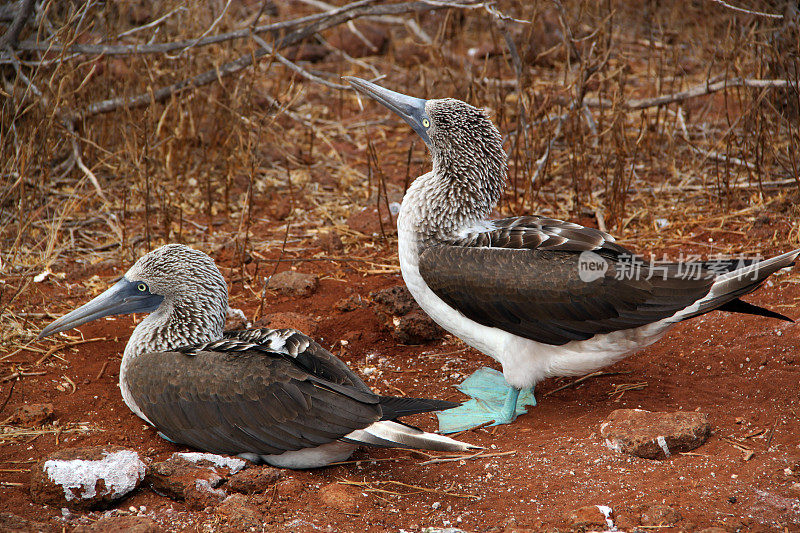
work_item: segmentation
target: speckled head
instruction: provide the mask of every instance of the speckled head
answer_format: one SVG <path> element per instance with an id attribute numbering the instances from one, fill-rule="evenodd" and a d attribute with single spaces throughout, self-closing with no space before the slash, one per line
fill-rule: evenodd
<path id="1" fill-rule="evenodd" d="M 499 195 L 505 183 L 507 168 L 507 158 L 502 146 L 502 137 L 483 109 L 477 108 L 457 99 L 441 99 L 427 100 L 425 104 L 425 113 L 428 118 L 427 134 L 429 138 L 428 144 L 433 158 L 434 170 L 447 172 L 454 171 L 461 174 L 468 173 L 473 177 L 480 177 L 482 186 L 492 188 L 493 193 Z"/>
<path id="2" fill-rule="evenodd" d="M 502 145 L 502 137 L 485 112 L 462 101 L 450 98 L 426 100 L 403 95 L 358 78 L 344 77 L 357 91 L 379 102 L 402 117 L 423 139 L 431 152 L 434 171 L 418 179 L 409 191 L 411 198 L 403 202 L 405 212 L 418 211 L 416 229 L 423 237 L 448 238 L 486 217 L 499 200 L 506 183 L 507 169 L 507 157 Z"/>
<path id="3" fill-rule="evenodd" d="M 218 300 L 227 305 L 227 285 L 211 257 L 200 251 L 181 244 L 168 244 L 154 250 L 143 256 L 125 273 L 124 278 L 130 282 L 144 282 L 152 294 L 159 295 L 168 300 L 186 302 L 199 299 L 210 302 Z"/>
<path id="4" fill-rule="evenodd" d="M 65 315 L 48 326 L 40 333 L 39 339 L 106 316 L 136 313 L 152 313 L 135 328 L 125 353 L 172 349 L 188 344 L 210 340 L 221 337 L 227 310 L 228 298 L 227 285 L 212 259 L 204 253 L 181 244 L 171 244 L 159 248 L 140 258 L 116 284 L 83 306 Z"/>
<path id="5" fill-rule="evenodd" d="M 502 137 L 484 110 L 477 108 L 457 99 L 446 98 L 427 100 L 425 104 L 425 114 L 429 117 L 427 131 L 432 151 L 447 150 L 473 151 L 482 155 L 490 156 L 499 149 L 502 160 L 506 159 L 505 154 L 502 149 Z"/>
<path id="6" fill-rule="evenodd" d="M 426 100 L 405 95 L 382 87 L 357 77 L 343 77 L 359 92 L 377 101 L 404 119 L 426 143 L 434 156 L 440 151 L 473 152 L 477 155 L 490 157 L 497 156 L 505 163 L 506 157 L 502 147 L 502 137 L 485 112 L 460 100 L 450 98 Z"/>

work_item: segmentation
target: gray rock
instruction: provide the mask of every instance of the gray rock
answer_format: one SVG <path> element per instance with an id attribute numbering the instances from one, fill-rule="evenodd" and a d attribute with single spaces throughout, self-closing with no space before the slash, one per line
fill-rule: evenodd
<path id="1" fill-rule="evenodd" d="M 284 474 L 282 470 L 266 466 L 260 466 L 258 467 L 252 467 L 231 476 L 226 485 L 227 488 L 232 491 L 245 494 L 250 494 L 263 492 L 272 487 L 278 481 L 282 478 Z"/>
<path id="2" fill-rule="evenodd" d="M 384 315 L 395 316 L 401 316 L 413 311 L 422 311 L 409 291 L 404 285 L 396 285 L 371 292 L 369 296 L 371 300 L 373 309 L 377 312 Z"/>
<path id="3" fill-rule="evenodd" d="M 268 288 L 276 291 L 280 294 L 301 297 L 306 297 L 311 295 L 317 290 L 319 282 L 318 276 L 289 270 L 290 271 L 279 272 L 271 277 L 268 284 Z"/>
<path id="4" fill-rule="evenodd" d="M 214 507 L 227 497 L 227 493 L 223 489 L 214 487 L 207 479 L 196 479 L 194 484 L 186 487 L 184 494 L 184 500 L 188 509 L 199 511 L 210 507 Z"/>
<path id="5" fill-rule="evenodd" d="M 223 526 L 222 530 L 239 532 L 250 531 L 262 531 L 264 524 L 264 513 L 255 505 L 249 502 L 248 498 L 241 494 L 234 494 L 229 496 L 220 504 L 215 509 L 215 514 L 221 522 Z"/>
<path id="6" fill-rule="evenodd" d="M 173 499 L 186 502 L 189 508 L 199 510 L 222 501 L 228 495 L 218 488 L 228 476 L 238 472 L 245 467 L 247 463 L 241 459 L 205 453 L 187 452 L 174 453 L 168 460 L 152 464 L 146 480 L 154 490 Z"/>
<path id="7" fill-rule="evenodd" d="M 705 414 L 696 412 L 683 412 L 659 413 L 635 409 L 621 409 L 613 411 L 600 427 L 600 432 L 607 446 L 615 451 L 649 459 L 664 459 L 674 454 L 692 450 L 703 444 L 710 435 L 711 429 Z"/>
<path id="8" fill-rule="evenodd" d="M 136 489 L 145 476 L 147 468 L 135 451 L 116 446 L 69 448 L 57 451 L 38 462 L 32 469 L 30 492 L 34 502 L 82 510 L 107 507 Z"/>
<path id="9" fill-rule="evenodd" d="M 349 296 L 338 300 L 335 304 L 335 308 L 340 311 L 347 312 L 355 310 L 363 306 L 364 302 L 360 295 L 356 294 L 353 294 Z"/>
<path id="10" fill-rule="evenodd" d="M 440 340 L 444 335 L 444 330 L 439 326 L 426 314 L 422 310 L 404 285 L 398 285 L 369 293 L 372 307 L 377 316 L 392 333 L 393 337 L 402 344 L 420 344 Z"/>
<path id="11" fill-rule="evenodd" d="M 640 508 L 640 524 L 646 526 L 673 526 L 683 519 L 681 515 L 677 510 L 667 505 L 656 504 Z"/>
<path id="12" fill-rule="evenodd" d="M 52 403 L 22 405 L 15 409 L 11 416 L 2 423 L 6 425 L 30 427 L 39 426 L 52 419 L 54 412 L 54 408 Z"/>
<path id="13" fill-rule="evenodd" d="M 392 322 L 393 326 L 393 336 L 400 343 L 408 345 L 422 344 L 439 340 L 443 338 L 444 334 L 444 330 L 422 311 L 415 311 L 407 314 L 401 317 L 395 317 Z"/>

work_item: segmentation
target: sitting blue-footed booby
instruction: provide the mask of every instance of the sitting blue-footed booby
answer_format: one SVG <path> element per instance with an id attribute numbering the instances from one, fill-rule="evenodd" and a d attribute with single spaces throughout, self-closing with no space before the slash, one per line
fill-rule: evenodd
<path id="1" fill-rule="evenodd" d="M 775 271 L 793 264 L 800 249 L 766 260 L 739 260 L 657 264 L 642 261 L 603 231 L 541 216 L 527 216 L 494 220 L 487 219 L 506 185 L 507 159 L 499 132 L 483 111 L 453 98 L 425 100 L 404 95 L 357 78 L 345 77 L 353 87 L 401 116 L 423 138 L 432 156 L 432 171 L 416 178 L 405 194 L 398 217 L 399 258 L 403 279 L 417 302 L 439 325 L 502 365 L 503 373 L 483 368 L 465 380 L 460 389 L 475 398 L 458 408 L 439 413 L 440 432 L 458 431 L 490 422 L 508 424 L 535 402 L 532 389 L 543 378 L 585 374 L 610 364 L 658 340 L 675 323 L 716 309 L 790 319 L 737 298 L 754 290 Z"/>
<path id="2" fill-rule="evenodd" d="M 348 458 L 357 445 L 451 451 L 465 451 L 476 447 L 441 435 L 429 433 L 395 421 L 396 417 L 451 408 L 458 404 L 436 400 L 377 396 L 347 365 L 304 334 L 291 329 L 259 329 L 223 332 L 228 304 L 227 285 L 210 256 L 183 245 L 173 244 L 156 249 L 139 259 L 116 284 L 94 299 L 50 324 L 41 332 L 39 339 L 112 314 L 151 313 L 137 325 L 126 346 L 120 369 L 120 387 L 126 405 L 170 441 L 214 453 L 226 453 L 286 468 L 315 468 Z"/>

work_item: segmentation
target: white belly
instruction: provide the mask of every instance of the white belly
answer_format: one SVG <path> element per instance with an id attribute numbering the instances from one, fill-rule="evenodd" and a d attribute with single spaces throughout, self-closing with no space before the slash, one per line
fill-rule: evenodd
<path id="1" fill-rule="evenodd" d="M 674 322 L 667 319 L 634 329 L 622 330 L 580 341 L 572 341 L 560 346 L 549 345 L 521 337 L 497 328 L 482 325 L 468 318 L 447 304 L 428 287 L 419 272 L 416 233 L 404 225 L 402 216 L 398 224 L 399 242 L 399 259 L 403 278 L 411 294 L 426 313 L 442 327 L 472 347 L 493 358 L 501 364 L 506 381 L 512 386 L 519 388 L 528 388 L 547 377 L 582 375 L 614 363 L 625 356 L 658 340 Z"/>
<path id="2" fill-rule="evenodd" d="M 339 441 L 335 441 L 317 447 L 285 452 L 277 455 L 261 455 L 260 458 L 268 464 L 282 468 L 301 469 L 305 469 L 322 467 L 334 462 L 344 461 L 351 456 L 357 445 Z M 252 459 L 252 454 L 242 454 L 239 455 L 247 459 Z"/>

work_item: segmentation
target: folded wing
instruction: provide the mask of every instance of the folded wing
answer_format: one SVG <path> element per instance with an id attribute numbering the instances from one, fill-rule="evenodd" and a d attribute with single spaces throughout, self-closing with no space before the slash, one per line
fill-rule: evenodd
<path id="1" fill-rule="evenodd" d="M 466 444 L 392 421 L 397 417 L 450 408 L 458 404 L 437 400 L 378 396 L 344 363 L 307 336 L 294 330 L 259 329 L 229 332 L 221 339 L 168 352 L 142 354 L 131 361 L 126 373 L 128 387 L 137 405 L 150 422 L 165 436 L 174 442 L 217 453 L 271 455 L 318 446 L 342 439 L 353 443 L 457 451 L 471 448 Z"/>
<path id="2" fill-rule="evenodd" d="M 347 383 L 328 382 L 300 369 L 292 361 L 253 349 L 235 352 L 228 352 L 205 349 L 190 355 L 178 352 L 154 353 L 143 354 L 132 361 L 127 374 L 130 389 L 138 406 L 157 429 L 172 441 L 215 453 L 254 453 L 267 455 L 316 446 L 334 441 L 357 429 L 365 428 L 382 417 L 378 396 L 360 390 Z"/>
<path id="3" fill-rule="evenodd" d="M 494 221 L 490 229 L 470 234 L 448 245 L 433 245 L 424 249 L 420 255 L 420 274 L 435 294 L 467 317 L 483 325 L 494 327 L 543 343 L 561 345 L 574 340 L 584 340 L 598 334 L 637 327 L 669 317 L 707 295 L 714 281 L 714 274 L 699 263 L 695 272 L 687 272 L 684 266 L 675 263 L 651 265 L 634 259 L 633 254 L 615 243 L 613 237 L 598 230 L 552 219 L 533 216 Z M 606 270 L 595 279 L 588 280 L 581 261 L 587 259 L 605 262 Z M 588 258 L 583 252 L 592 252 Z"/>

